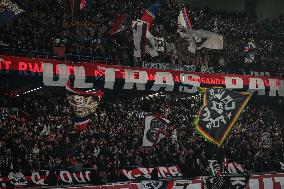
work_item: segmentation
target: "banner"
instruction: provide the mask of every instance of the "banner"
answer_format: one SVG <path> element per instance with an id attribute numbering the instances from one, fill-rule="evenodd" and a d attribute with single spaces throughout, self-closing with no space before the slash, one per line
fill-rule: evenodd
<path id="1" fill-rule="evenodd" d="M 203 180 L 201 179 L 203 178 L 195 178 L 197 179 L 189 180 L 180 180 L 170 181 L 167 186 L 167 189 L 205 189 Z"/>
<path id="2" fill-rule="evenodd" d="M 168 183 L 168 181 L 142 181 L 140 184 L 140 185 L 139 189 L 165 189 L 167 187 Z"/>
<path id="3" fill-rule="evenodd" d="M 168 131 L 169 123 L 170 121 L 166 119 L 159 116 L 145 116 L 145 123 L 143 141 L 143 146 L 152 146 L 158 143 L 159 141 L 168 136 L 169 138 L 169 133 L 167 133 Z"/>
<path id="4" fill-rule="evenodd" d="M 39 76 L 39 79 L 42 78 L 43 85 L 50 86 L 60 86 L 64 87 L 72 74 L 77 83 L 83 83 L 91 88 L 98 83 L 101 82 L 104 89 L 112 89 L 119 88 L 125 90 L 131 90 L 129 89 L 156 91 L 162 90 L 169 91 L 174 91 L 184 93 L 197 93 L 199 87 L 218 86 L 230 89 L 254 92 L 259 95 L 280 96 L 284 97 L 284 79 L 279 77 L 255 76 L 230 74 L 218 74 L 171 70 L 151 69 L 101 64 L 87 63 L 89 62 L 76 63 L 45 59 L 33 59 L 21 57 L 5 56 L 0 56 L 0 70 L 1 74 L 7 74 L 11 72 L 25 76 Z M 80 88 L 80 86 L 74 86 L 74 88 Z M 123 84 L 118 85 L 119 81 Z M 88 78 L 88 82 L 86 82 L 86 78 Z"/>
<path id="5" fill-rule="evenodd" d="M 154 169 L 157 169 L 159 178 L 176 178 L 181 177 L 183 176 L 178 166 L 168 166 L 170 167 L 160 166 L 162 167 L 150 168 L 146 168 L 142 167 L 131 169 L 122 169 L 121 171 L 124 176 L 129 180 L 136 180 L 147 179 L 151 179 L 151 174 Z"/>
<path id="6" fill-rule="evenodd" d="M 48 180 L 55 180 L 54 186 L 55 184 L 56 186 L 56 178 L 57 180 L 58 185 L 79 184 L 89 184 L 91 183 L 90 176 L 90 171 L 86 170 L 84 170 L 81 172 L 75 173 L 65 170 L 57 170 L 57 171 L 53 173 L 47 170 L 40 170 L 42 171 L 37 171 L 29 172 L 31 173 L 25 175 L 21 172 L 10 172 L 6 175 L 1 174 L 0 181 L 0 188 L 4 188 L 6 187 L 13 188 L 17 186 L 18 187 L 30 187 L 38 185 L 41 186 L 47 186 L 50 181 Z M 50 177 L 55 177 L 53 178 Z"/>
<path id="7" fill-rule="evenodd" d="M 46 170 L 41 170 L 24 174 L 21 172 L 10 172 L 6 174 L 2 174 L 0 177 L 0 188 L 11 188 L 44 187 L 49 185 L 56 186 L 57 184 L 65 188 L 73 188 L 112 189 L 157 189 L 161 188 L 174 189 L 245 189 L 284 189 L 284 173 L 277 173 L 248 176 L 250 175 L 238 176 L 233 175 L 213 177 L 204 176 L 189 180 L 179 180 L 157 181 L 149 180 L 149 177 L 140 177 L 145 181 L 137 182 L 138 178 L 128 179 L 133 181 L 129 182 L 115 183 L 110 183 L 103 185 L 95 186 L 91 186 L 92 183 L 90 175 L 90 171 L 86 170 L 76 173 L 65 170 L 57 170 L 56 172 L 52 173 Z M 169 173 L 170 169 L 166 171 L 167 167 L 161 167 L 164 172 L 162 173 L 167 173 L 168 178 L 177 178 L 176 173 Z M 58 181 L 54 183 L 50 183 L 51 177 L 55 177 Z M 72 185 L 72 187 L 66 187 L 66 185 Z M 138 183 L 131 183 L 134 181 Z"/>
<path id="8" fill-rule="evenodd" d="M 173 64 L 169 63 L 149 62 L 143 62 L 142 65 L 143 68 L 161 69 L 166 70 L 175 70 L 186 71 L 193 72 L 210 73 L 215 73 L 213 67 L 205 66 L 186 65 Z M 265 75 L 260 75 L 263 76 Z M 220 73 L 219 71 L 218 73 Z"/>
<path id="9" fill-rule="evenodd" d="M 211 88 L 209 89 L 205 89 L 203 99 L 203 104 L 200 111 L 198 116 L 194 122 L 196 130 L 206 139 L 210 142 L 219 146 L 221 146 L 224 141 L 244 108 L 248 102 L 252 95 L 251 93 L 242 93 L 231 91 L 227 89 L 219 88 Z"/>
<path id="10" fill-rule="evenodd" d="M 140 184 L 140 185 L 139 189 L 204 189 L 204 184 L 202 180 L 200 179 L 195 179 L 193 180 L 183 180 L 159 181 L 142 181 Z"/>
<path id="11" fill-rule="evenodd" d="M 184 71 L 195 72 L 197 68 L 195 65 L 183 65 L 175 64 L 154 62 L 143 62 L 142 65 L 143 68 L 157 69 L 168 70 L 177 70 Z"/>
<path id="12" fill-rule="evenodd" d="M 244 188 L 248 182 L 249 178 L 249 176 L 220 176 L 216 177 L 208 177 L 206 181 L 206 183 L 207 189 L 244 189 Z"/>
<path id="13" fill-rule="evenodd" d="M 105 185 L 93 186 L 83 186 L 73 187 L 75 186 L 69 187 L 64 187 L 64 189 L 140 189 L 139 184 L 140 183 L 128 183 L 123 182 L 121 183 L 115 183 L 111 184 L 111 183 Z M 56 189 L 60 189 L 62 188 L 58 188 Z"/>
<path id="14" fill-rule="evenodd" d="M 17 4 L 12 2 L 13 1 L 7 0 L 1 0 L 0 3 L 0 26 L 4 25 L 13 20 L 19 15 L 25 11 L 20 8 L 19 8 Z"/>

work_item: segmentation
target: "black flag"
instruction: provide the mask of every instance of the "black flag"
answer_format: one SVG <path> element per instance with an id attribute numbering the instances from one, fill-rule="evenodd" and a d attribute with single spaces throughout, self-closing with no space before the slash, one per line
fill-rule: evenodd
<path id="1" fill-rule="evenodd" d="M 198 116 L 195 121 L 195 127 L 198 132 L 205 138 L 211 142 L 220 146 L 222 144 L 232 128 L 234 124 L 240 115 L 242 111 L 248 102 L 252 94 L 244 92 L 236 92 L 221 88 L 212 88 L 204 90 L 203 104 L 200 111 Z"/>

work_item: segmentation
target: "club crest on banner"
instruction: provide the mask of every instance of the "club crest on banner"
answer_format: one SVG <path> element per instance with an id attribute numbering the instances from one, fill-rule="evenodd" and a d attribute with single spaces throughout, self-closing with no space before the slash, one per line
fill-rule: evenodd
<path id="1" fill-rule="evenodd" d="M 158 143 L 159 141 L 168 136 L 167 130 L 169 126 L 169 120 L 166 119 L 159 116 L 146 116 L 145 119 L 145 125 L 143 141 L 143 146 L 151 146 Z"/>

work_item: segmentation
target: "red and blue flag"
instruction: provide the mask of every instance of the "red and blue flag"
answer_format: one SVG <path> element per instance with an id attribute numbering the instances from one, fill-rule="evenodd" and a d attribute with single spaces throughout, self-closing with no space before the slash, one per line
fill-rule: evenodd
<path id="1" fill-rule="evenodd" d="M 153 25 L 154 21 L 154 20 L 156 16 L 156 15 L 158 12 L 161 5 L 159 2 L 156 2 L 152 3 L 150 7 L 146 10 L 144 14 L 141 18 L 142 21 L 147 23 L 148 27 L 149 30 Z"/>

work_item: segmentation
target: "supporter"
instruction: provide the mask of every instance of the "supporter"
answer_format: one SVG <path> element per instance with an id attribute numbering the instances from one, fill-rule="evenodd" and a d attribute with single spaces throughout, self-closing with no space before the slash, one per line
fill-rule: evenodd
<path id="1" fill-rule="evenodd" d="M 75 55 L 71 59 L 78 62 L 84 56 L 93 56 L 99 60 L 103 60 L 107 63 L 111 63 L 129 65 L 136 65 L 133 56 L 133 48 L 132 31 L 130 29 L 110 37 L 111 24 L 115 21 L 115 15 L 122 14 L 128 14 L 132 20 L 139 19 L 147 7 L 151 4 L 151 0 L 143 1 L 96 1 L 92 7 L 86 7 L 78 16 L 72 15 L 68 2 L 58 1 L 41 1 L 34 0 L 18 2 L 20 7 L 27 11 L 11 23 L 2 28 L 0 40 L 4 44 L 8 44 L 9 47 L 18 50 L 35 50 L 51 52 L 54 44 L 65 46 L 67 57 L 71 54 Z M 208 9 L 200 8 L 189 9 L 188 14 L 194 29 L 202 29 L 216 32 L 224 36 L 224 50 L 198 50 L 195 55 L 189 52 L 177 33 L 177 18 L 182 5 L 178 4 L 173 0 L 166 1 L 161 1 L 162 5 L 155 20 L 155 24 L 152 30 L 153 35 L 159 37 L 164 37 L 167 42 L 174 43 L 178 50 L 176 54 L 160 53 L 158 57 L 152 58 L 147 55 L 145 61 L 152 62 L 160 62 L 180 64 L 186 64 L 199 66 L 204 65 L 216 67 L 215 71 L 242 73 L 244 69 L 246 74 L 251 71 L 269 71 L 277 74 L 281 74 L 283 70 L 283 50 L 284 21 L 282 17 L 262 20 L 257 22 L 250 18 L 246 17 L 245 13 L 241 13 L 220 11 L 216 12 Z M 254 52 L 254 60 L 250 63 L 245 63 L 245 56 L 244 49 L 250 40 L 257 46 Z M 219 65 L 219 59 L 222 59 L 222 65 Z M 17 54 L 18 55 L 25 55 L 25 53 Z M 226 68 L 219 68 L 223 66 Z"/>
<path id="2" fill-rule="evenodd" d="M 167 165 L 180 164 L 185 176 L 191 177 L 203 174 L 209 159 L 214 157 L 221 161 L 225 157 L 238 162 L 245 163 L 247 168 L 255 172 L 275 170 L 274 161 L 284 158 L 284 152 L 283 131 L 283 102 L 259 102 L 257 96 L 247 107 L 241 118 L 237 123 L 224 148 L 219 149 L 204 140 L 193 128 L 192 123 L 199 108 L 200 102 L 200 96 L 189 97 L 177 97 L 173 94 L 160 94 L 156 96 L 139 98 L 119 98 L 113 99 L 107 96 L 97 110 L 96 117 L 85 131 L 77 132 L 72 123 L 73 113 L 65 97 L 52 95 L 45 91 L 17 98 L 17 101 L 13 100 L 13 106 L 17 102 L 17 107 L 22 109 L 30 115 L 30 120 L 12 119 L 8 117 L 2 118 L 0 125 L 1 170 L 5 171 L 16 170 L 24 171 L 45 169 L 52 170 L 71 167 L 72 171 L 80 162 L 86 168 L 94 167 L 94 176 L 99 174 L 103 181 L 115 181 L 121 178 L 120 168 L 143 166 L 152 167 Z M 144 129 L 144 120 L 143 116 L 146 112 L 150 113 L 161 112 L 167 119 L 171 121 L 172 129 L 176 129 L 177 136 L 175 143 L 171 138 L 167 138 L 151 148 L 145 148 L 141 147 Z M 47 127 L 51 128 L 47 132 L 42 132 Z"/>

